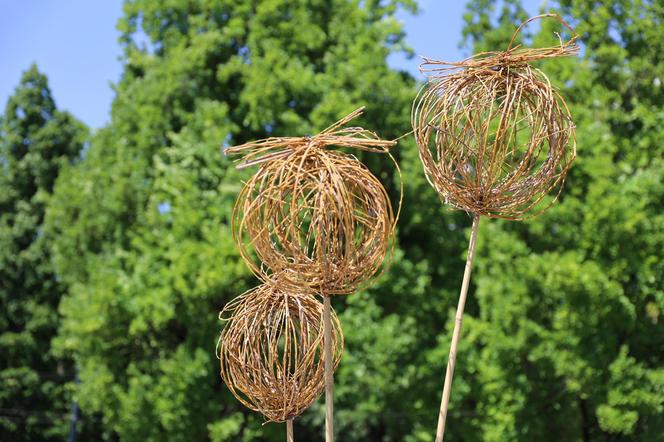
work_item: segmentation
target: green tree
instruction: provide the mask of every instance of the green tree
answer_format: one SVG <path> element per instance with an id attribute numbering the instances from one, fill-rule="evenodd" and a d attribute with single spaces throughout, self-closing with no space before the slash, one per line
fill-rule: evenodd
<path id="1" fill-rule="evenodd" d="M 45 236 L 43 230 L 44 212 L 56 179 L 62 168 L 76 159 L 81 151 L 87 132 L 83 125 L 67 113 L 57 110 L 45 77 L 34 65 L 23 74 L 20 84 L 9 99 L 0 125 L 0 354 L 0 440 L 62 440 L 68 427 L 71 396 L 64 385 L 75 377 L 72 363 L 55 355 L 51 348 L 51 340 L 56 333 L 58 321 L 57 307 L 64 288 L 55 276 L 49 249 L 50 239 Z"/>
<path id="2" fill-rule="evenodd" d="M 415 90 L 412 78 L 386 67 L 387 54 L 403 48 L 401 27 L 393 14 L 401 7 L 414 8 L 412 1 L 286 0 L 244 1 L 127 1 L 119 26 L 124 52 L 124 72 L 116 91 L 111 123 L 94 137 L 83 161 L 60 176 L 47 216 L 48 232 L 57 239 L 53 249 L 58 273 L 69 288 L 60 308 L 64 317 L 57 347 L 75 358 L 80 369 L 81 384 L 77 391 L 86 420 L 101 417 L 105 438 L 128 440 L 282 440 L 284 429 L 279 425 L 261 426 L 261 417 L 243 408 L 220 382 L 214 349 L 220 326 L 217 313 L 225 303 L 255 283 L 234 247 L 229 230 L 230 214 L 243 177 L 220 152 L 219 143 L 234 144 L 268 135 L 305 134 L 319 130 L 360 105 L 367 105 L 365 117 L 357 123 L 379 130 L 382 137 L 395 137 L 409 130 L 409 106 Z M 363 325 L 386 314 L 376 301 L 365 306 L 361 303 L 348 308 L 349 351 L 347 368 L 339 375 L 341 384 L 359 379 L 356 372 L 367 365 L 392 370 L 407 348 L 389 355 L 386 338 L 394 334 L 398 316 L 364 331 Z M 398 385 L 381 391 L 366 380 L 363 389 L 339 388 L 340 410 L 359 410 L 339 427 L 346 440 L 363 440 L 386 429 L 375 411 L 398 395 Z M 321 414 L 315 408 L 295 424 L 299 440 L 316 440 L 322 436 Z M 374 170 L 394 190 L 394 167 L 379 155 L 365 156 Z M 343 312 L 345 299 L 339 299 L 334 306 Z M 391 385 L 383 375 L 376 379 L 386 386 Z M 364 421 L 367 412 L 375 422 Z M 383 361 L 373 359 L 384 352 Z"/>

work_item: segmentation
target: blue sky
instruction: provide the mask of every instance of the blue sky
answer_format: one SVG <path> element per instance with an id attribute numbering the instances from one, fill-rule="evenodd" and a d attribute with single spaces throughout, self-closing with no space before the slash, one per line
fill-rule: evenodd
<path id="1" fill-rule="evenodd" d="M 19 82 L 21 74 L 32 62 L 36 62 L 41 71 L 47 74 L 54 97 L 59 108 L 68 110 L 92 127 L 100 127 L 108 120 L 113 93 L 110 83 L 119 79 L 121 69 L 118 58 L 121 53 L 117 40 L 116 22 L 122 11 L 122 0 L 0 0 L 0 51 L 2 63 L 0 70 L 0 108 L 3 112 L 8 97 Z"/>
<path id="2" fill-rule="evenodd" d="M 20 80 L 21 73 L 34 61 L 47 76 L 58 107 L 69 111 L 93 128 L 99 128 L 108 121 L 113 94 L 111 84 L 119 79 L 121 68 L 118 58 L 122 52 L 117 41 L 116 21 L 122 15 L 122 0 L 0 0 L 0 51 L 3 66 L 0 70 L 0 109 L 4 110 L 6 100 Z M 418 55 L 426 55 L 432 58 L 448 60 L 459 59 L 469 55 L 457 47 L 461 39 L 462 17 L 465 2 L 458 0 L 419 0 L 421 13 L 416 16 L 402 14 L 398 16 L 404 23 L 408 42 Z M 419 77 L 417 69 L 419 57 L 409 59 L 397 53 L 388 60 L 391 66 L 407 70 Z M 535 14 L 540 0 L 523 1 L 530 13 Z"/>

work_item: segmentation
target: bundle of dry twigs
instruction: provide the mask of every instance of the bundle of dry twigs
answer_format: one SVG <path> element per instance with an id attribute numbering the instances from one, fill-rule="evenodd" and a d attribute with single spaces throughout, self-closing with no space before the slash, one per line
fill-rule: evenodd
<path id="1" fill-rule="evenodd" d="M 554 17 L 571 30 L 561 18 L 553 14 L 545 14 L 526 21 L 516 31 L 506 51 L 481 53 L 461 62 L 425 61 L 421 70 L 429 75 L 429 82 L 422 89 L 413 106 L 412 124 L 427 179 L 447 203 L 462 210 L 485 216 L 517 220 L 534 207 L 556 186 L 559 193 L 576 151 L 575 128 L 566 102 L 551 85 L 547 77 L 528 63 L 541 59 L 577 54 L 576 36 L 558 46 L 547 48 L 528 48 L 512 47 L 516 35 L 530 21 L 544 17 Z M 552 199 L 548 204 L 540 205 L 529 217 L 540 213 L 552 204 Z"/>
<path id="2" fill-rule="evenodd" d="M 233 224 L 234 239 L 246 261 L 260 279 L 269 278 L 271 273 L 281 273 L 284 279 L 296 284 L 309 287 L 322 295 L 348 294 L 367 284 L 385 268 L 385 257 L 391 250 L 396 221 L 389 198 L 383 186 L 367 168 L 352 155 L 326 149 L 331 146 L 349 147 L 389 154 L 388 149 L 395 142 L 382 140 L 374 133 L 361 128 L 343 128 L 345 124 L 360 114 L 363 109 L 359 109 L 319 134 L 312 137 L 266 139 L 227 149 L 228 154 L 243 154 L 243 161 L 239 167 L 260 164 L 261 168 L 245 185 L 239 195 L 234 209 Z"/>
<path id="3" fill-rule="evenodd" d="M 313 295 L 286 284 L 277 277 L 243 294 L 225 306 L 219 317 L 226 322 L 218 342 L 217 354 L 221 362 L 221 375 L 224 381 L 236 398 L 250 409 L 261 412 L 269 421 L 282 422 L 294 418 L 311 405 L 324 389 L 323 324 L 322 318 L 323 304 Z M 338 319 L 332 311 L 332 343 L 334 366 L 338 365 L 343 349 L 343 337 Z"/>

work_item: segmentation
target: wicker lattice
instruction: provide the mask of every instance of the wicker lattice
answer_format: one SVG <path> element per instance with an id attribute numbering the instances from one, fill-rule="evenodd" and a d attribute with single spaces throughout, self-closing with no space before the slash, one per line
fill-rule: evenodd
<path id="1" fill-rule="evenodd" d="M 480 215 L 517 220 L 525 217 L 526 212 L 534 208 L 527 216 L 533 216 L 545 210 L 551 204 L 537 204 L 556 187 L 559 193 L 576 151 L 575 128 L 568 107 L 544 74 L 528 63 L 541 59 L 575 54 L 579 50 L 574 37 L 556 47 L 532 49 L 513 47 L 514 36 L 507 51 L 482 53 L 461 62 L 450 63 L 425 59 L 422 70 L 430 75 L 428 84 L 424 86 L 413 106 L 412 125 L 427 179 L 446 202 L 457 208 Z M 569 28 L 557 15 L 547 14 L 529 19 L 517 29 L 516 36 L 527 22 L 545 17 L 554 17 Z"/>
<path id="2" fill-rule="evenodd" d="M 245 185 L 237 199 L 233 220 L 233 235 L 242 255 L 255 273 L 264 281 L 274 273 L 280 273 L 283 279 L 326 295 L 350 293 L 369 283 L 385 268 L 385 256 L 390 254 L 396 221 L 388 195 L 380 182 L 366 167 L 352 155 L 329 150 L 329 146 L 351 147 L 373 152 L 389 153 L 387 149 L 395 143 L 379 139 L 375 133 L 357 127 L 343 128 L 345 124 L 360 114 L 363 109 L 359 109 L 314 137 L 286 138 L 271 138 L 227 149 L 227 153 L 245 155 L 240 168 L 260 163 L 260 169 Z"/>
<path id="3" fill-rule="evenodd" d="M 261 412 L 269 421 L 281 422 L 294 418 L 311 405 L 324 389 L 323 314 L 323 305 L 314 295 L 290 286 L 277 277 L 248 291 L 228 304 L 220 314 L 220 319 L 227 321 L 219 339 L 217 354 L 221 362 L 221 377 L 237 399 L 250 409 Z M 332 343 L 334 367 L 338 366 L 343 350 L 343 335 L 338 319 L 332 310 Z"/>

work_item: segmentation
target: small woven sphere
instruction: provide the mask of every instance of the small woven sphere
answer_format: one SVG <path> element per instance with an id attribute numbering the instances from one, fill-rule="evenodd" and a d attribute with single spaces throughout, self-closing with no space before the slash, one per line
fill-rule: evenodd
<path id="1" fill-rule="evenodd" d="M 485 216 L 515 220 L 523 219 L 527 211 L 536 208 L 529 216 L 533 216 L 547 209 L 551 204 L 537 204 L 557 186 L 559 194 L 576 152 L 575 128 L 568 107 L 562 98 L 552 87 L 544 74 L 524 63 L 512 65 L 500 61 L 498 55 L 496 65 L 465 69 L 440 77 L 433 77 L 421 92 L 413 107 L 412 122 L 421 160 L 428 180 L 446 202 L 459 209 Z"/>
<path id="2" fill-rule="evenodd" d="M 265 163 L 246 184 L 238 196 L 233 215 L 233 235 L 242 255 L 257 276 L 264 280 L 274 273 L 279 273 L 288 281 L 326 295 L 351 293 L 368 284 L 383 271 L 386 254 L 391 251 L 395 220 L 390 201 L 385 189 L 375 176 L 359 161 L 351 155 L 327 150 L 313 143 L 298 148 L 286 158 Z"/>
<path id="3" fill-rule="evenodd" d="M 270 282 L 249 290 L 225 306 L 219 317 L 227 321 L 221 333 L 217 350 L 221 366 L 221 377 L 235 397 L 248 408 L 262 413 L 268 421 L 283 422 L 299 415 L 314 402 L 324 389 L 324 354 L 323 305 L 313 294 L 303 293 L 296 289 L 280 287 L 277 282 Z M 332 309 L 332 345 L 335 370 L 339 363 L 343 350 L 343 334 L 337 317 Z"/>

